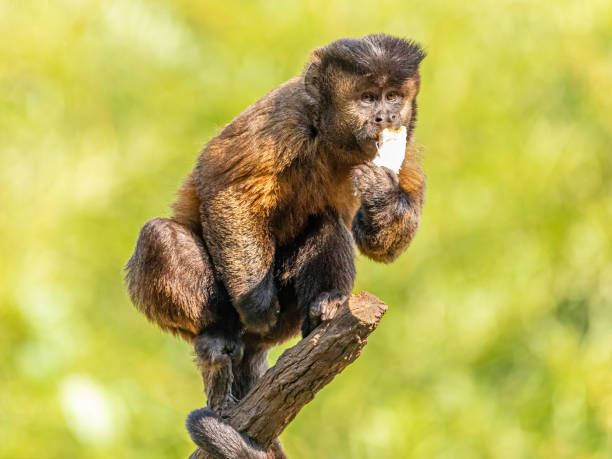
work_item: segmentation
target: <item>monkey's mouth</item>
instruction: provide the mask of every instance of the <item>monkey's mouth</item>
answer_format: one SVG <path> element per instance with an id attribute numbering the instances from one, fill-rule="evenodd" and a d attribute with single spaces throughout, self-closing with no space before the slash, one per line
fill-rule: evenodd
<path id="1" fill-rule="evenodd" d="M 380 125 L 367 122 L 362 128 L 363 136 L 369 141 L 378 142 L 385 131 L 389 129 L 389 127 L 384 127 Z"/>
<path id="2" fill-rule="evenodd" d="M 377 146 L 378 140 L 378 136 L 373 136 L 369 135 L 366 137 L 357 138 L 357 142 L 361 151 L 365 154 L 365 158 L 363 158 L 364 162 L 370 161 L 374 159 L 376 155 L 378 150 Z"/>
<path id="3" fill-rule="evenodd" d="M 378 150 L 377 146 L 383 129 L 379 126 L 374 126 L 369 123 L 365 123 L 357 133 L 356 138 L 358 144 L 361 150 L 367 155 L 365 162 L 373 160 L 376 155 Z"/>

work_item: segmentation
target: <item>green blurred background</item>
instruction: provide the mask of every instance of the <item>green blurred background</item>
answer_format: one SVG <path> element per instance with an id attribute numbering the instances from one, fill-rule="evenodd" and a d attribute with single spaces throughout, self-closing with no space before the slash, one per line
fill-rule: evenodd
<path id="1" fill-rule="evenodd" d="M 367 1 L 162 1 L 0 0 L 0 352 L 0 458 L 153 458 L 186 457 L 194 448 L 183 425 L 187 413 L 205 403 L 190 347 L 153 327 L 131 306 L 122 283 L 122 266 L 130 255 L 140 226 L 152 216 L 167 216 L 173 196 L 205 142 L 240 111 L 275 86 L 300 72 L 310 50 L 337 38 L 383 32 L 416 39 L 426 47 L 417 136 L 423 146 L 429 189 L 421 228 L 409 251 L 392 265 L 378 265 L 360 257 L 356 290 L 368 289 L 391 306 L 360 359 L 315 397 L 281 436 L 291 458 L 612 458 L 612 3 L 608 0 L 427 2 Z"/>

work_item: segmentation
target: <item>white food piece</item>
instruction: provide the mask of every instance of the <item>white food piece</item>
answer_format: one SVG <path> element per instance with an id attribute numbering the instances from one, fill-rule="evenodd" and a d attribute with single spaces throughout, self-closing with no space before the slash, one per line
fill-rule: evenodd
<path id="1" fill-rule="evenodd" d="M 379 166 L 384 166 L 392 170 L 397 174 L 398 173 L 405 156 L 407 140 L 407 134 L 406 127 L 402 126 L 399 130 L 392 130 L 386 127 L 380 134 L 378 143 L 377 144 L 378 152 L 373 162 Z"/>

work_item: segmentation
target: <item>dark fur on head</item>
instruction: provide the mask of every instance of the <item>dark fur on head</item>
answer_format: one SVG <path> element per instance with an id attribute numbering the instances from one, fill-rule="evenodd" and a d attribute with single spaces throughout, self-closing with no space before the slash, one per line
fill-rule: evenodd
<path id="1" fill-rule="evenodd" d="M 414 75 L 426 54 L 416 42 L 403 39 L 384 34 L 374 34 L 359 38 L 346 38 L 340 39 L 314 51 L 312 55 L 322 75 L 331 67 L 336 67 L 346 72 L 370 79 L 387 78 L 390 83 L 398 84 Z"/>

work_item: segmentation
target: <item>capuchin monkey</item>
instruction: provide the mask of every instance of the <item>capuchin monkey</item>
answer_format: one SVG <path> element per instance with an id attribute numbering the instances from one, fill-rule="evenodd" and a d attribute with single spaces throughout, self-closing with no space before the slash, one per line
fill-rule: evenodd
<path id="1" fill-rule="evenodd" d="M 243 397 L 267 369 L 267 349 L 301 332 L 305 337 L 322 321 L 330 320 L 352 291 L 355 275 L 355 246 L 368 258 L 386 264 L 396 259 L 412 240 L 420 222 L 426 180 L 418 157 L 414 136 L 420 78 L 419 65 L 425 54 L 416 43 L 383 34 L 337 40 L 312 52 L 303 73 L 276 88 L 242 112 L 206 145 L 178 193 L 171 218 L 151 218 L 141 229 L 133 254 L 126 266 L 126 281 L 133 305 L 163 329 L 180 336 L 194 345 L 205 383 L 208 407 L 191 413 L 186 424 L 196 444 L 215 457 L 285 457 L 277 440 L 266 451 L 222 422 L 223 413 Z M 374 163 L 383 135 L 401 133 L 401 167 L 398 173 Z"/>

